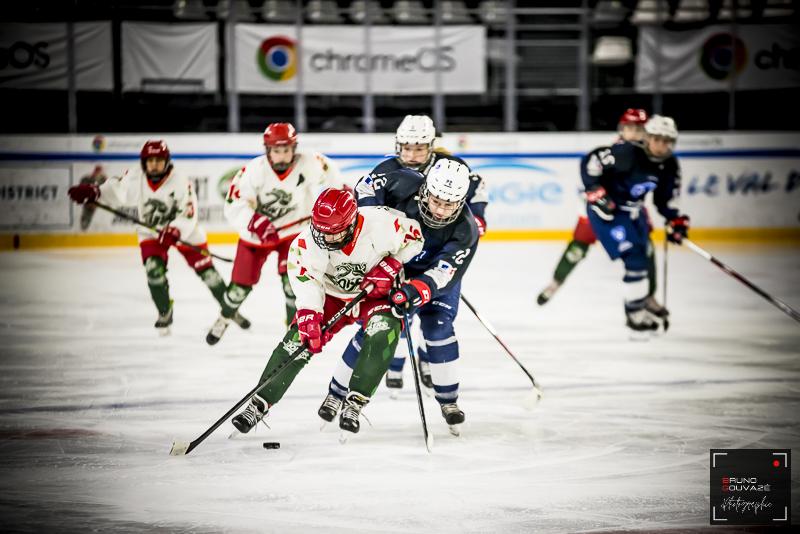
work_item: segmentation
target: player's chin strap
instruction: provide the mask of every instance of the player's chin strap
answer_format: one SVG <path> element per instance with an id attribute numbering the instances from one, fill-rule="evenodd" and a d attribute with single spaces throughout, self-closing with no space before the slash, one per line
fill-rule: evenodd
<path id="1" fill-rule="evenodd" d="M 539 386 L 533 375 L 517 358 L 503 341 L 499 337 L 495 330 L 487 320 L 481 316 L 474 306 L 470 302 L 463 294 L 459 295 L 461 299 L 473 313 L 479 321 L 496 340 L 527 376 L 532 383 L 533 391 L 537 401 L 541 399 L 543 395 L 543 392 Z"/>
<path id="2" fill-rule="evenodd" d="M 297 359 L 306 355 L 308 351 L 306 346 L 302 345 L 278 366 L 258 385 L 249 392 L 200 436 L 191 442 L 174 441 L 169 455 L 178 456 L 188 454 L 209 436 L 242 406 L 271 383 L 288 367 Z M 321 330 L 323 334 L 332 327 L 345 315 L 367 296 L 373 286 L 369 284 L 325 323 Z"/>
<path id="3" fill-rule="evenodd" d="M 681 239 L 691 250 L 717 266 L 724 272 L 737 280 L 749 288 L 775 306 L 794 320 L 800 323 L 800 313 L 784 302 L 770 295 L 727 265 L 722 262 L 687 238 Z"/>

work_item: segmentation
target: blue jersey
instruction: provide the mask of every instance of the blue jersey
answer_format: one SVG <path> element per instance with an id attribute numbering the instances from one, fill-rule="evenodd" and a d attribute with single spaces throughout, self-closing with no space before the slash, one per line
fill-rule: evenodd
<path id="1" fill-rule="evenodd" d="M 606 147 L 597 148 L 581 159 L 581 174 L 584 185 L 588 192 L 600 185 L 607 191 L 607 195 L 619 206 L 639 207 L 643 203 L 647 193 L 653 191 L 653 202 L 660 214 L 669 220 L 679 216 L 679 210 L 672 204 L 679 194 L 681 177 L 678 161 L 673 155 L 661 161 L 655 161 L 650 158 L 641 145 L 629 142 L 623 142 Z"/>
<path id="2" fill-rule="evenodd" d="M 419 190 L 426 178 L 421 172 L 407 168 L 400 168 L 385 174 L 371 174 L 361 179 L 356 186 L 355 191 L 359 206 L 385 206 L 401 211 L 408 217 L 419 221 L 425 242 L 422 252 L 403 266 L 407 277 L 424 281 L 432 291 L 432 299 L 450 291 L 462 278 L 474 256 L 478 241 L 478 228 L 469 207 L 465 206 L 455 221 L 442 228 L 429 228 L 421 218 L 417 197 Z"/>
<path id="3" fill-rule="evenodd" d="M 442 159 L 447 159 L 456 161 L 466 166 L 470 171 L 470 184 L 467 195 L 467 203 L 472 213 L 481 219 L 486 223 L 485 210 L 488 203 L 488 197 L 483 179 L 476 173 L 470 169 L 468 165 L 460 158 L 450 154 L 434 151 L 432 156 L 428 162 L 419 171 L 426 176 L 435 163 Z M 393 171 L 406 168 L 401 162 L 399 157 L 392 157 L 381 162 L 369 173 L 373 175 L 386 174 Z"/>

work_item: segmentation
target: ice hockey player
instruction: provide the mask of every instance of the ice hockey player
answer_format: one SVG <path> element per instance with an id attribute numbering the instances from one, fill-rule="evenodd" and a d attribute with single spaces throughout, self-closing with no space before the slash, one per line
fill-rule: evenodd
<path id="1" fill-rule="evenodd" d="M 596 238 L 585 212 L 585 204 L 582 204 L 578 221 L 573 231 L 573 239 L 569 242 L 560 259 L 555 270 L 552 282 L 538 295 L 537 303 L 542 306 L 549 301 L 561 286 L 577 264 L 585 258 L 589 247 L 596 242 Z M 618 123 L 618 134 L 617 143 L 628 142 L 640 143 L 644 136 L 644 126 L 648 117 L 646 111 L 642 109 L 629 108 L 621 116 Z M 654 250 L 651 246 L 648 252 L 648 265 L 649 279 L 651 284 L 649 295 L 651 304 L 655 304 L 653 296 L 656 288 Z M 596 148 L 594 152 L 608 149 L 608 145 Z"/>
<path id="2" fill-rule="evenodd" d="M 209 289 L 216 300 L 222 305 L 225 288 L 224 281 L 212 263 L 212 259 L 207 253 L 206 233 L 198 223 L 197 200 L 191 181 L 174 167 L 171 161 L 170 152 L 165 142 L 161 140 L 146 141 L 140 153 L 140 167 L 129 168 L 119 177 L 113 177 L 99 186 L 89 181 L 72 187 L 67 191 L 71 199 L 80 204 L 101 200 L 106 204 L 113 206 L 137 205 L 139 216 L 148 226 L 161 228 L 158 233 L 142 226 L 137 230 L 142 259 L 146 270 L 148 287 L 159 314 L 155 326 L 163 336 L 167 334 L 173 321 L 173 303 L 170 297 L 167 275 L 168 250 L 174 245 Z M 234 319 L 241 328 L 249 328 L 250 322 L 238 314 Z M 192 247 L 181 244 L 177 240 L 184 241 Z"/>
<path id="3" fill-rule="evenodd" d="M 299 372 L 308 362 L 310 355 L 319 353 L 332 336 L 346 325 L 358 322 L 363 336 L 357 360 L 356 369 L 348 383 L 349 393 L 338 424 L 347 432 L 358 432 L 360 413 L 376 389 L 387 368 L 398 341 L 402 322 L 393 315 L 388 295 L 405 264 L 421 252 L 423 241 L 419 224 L 396 211 L 383 207 L 358 208 L 354 195 L 347 190 L 330 188 L 324 191 L 313 205 L 311 226 L 300 233 L 291 244 L 288 261 L 289 279 L 295 294 L 298 309 L 295 319 L 283 339 L 274 350 L 260 378 L 259 384 L 303 344 L 308 349 L 260 392 L 252 397 L 247 407 L 231 421 L 242 434 L 252 429 L 283 396 Z M 364 288 L 371 288 L 366 298 L 329 330 L 322 333 L 323 324 Z"/>
<path id="4" fill-rule="evenodd" d="M 273 123 L 268 125 L 263 134 L 265 153 L 253 159 L 234 176 L 224 206 L 225 217 L 240 234 L 230 283 L 227 289 L 221 314 L 207 334 L 207 342 L 213 346 L 219 341 L 237 311 L 260 278 L 264 262 L 273 251 L 277 252 L 278 271 L 285 297 L 286 323 L 290 323 L 295 314 L 295 299 L 287 274 L 286 264 L 290 243 L 307 224 L 313 203 L 319 193 L 328 186 L 340 186 L 342 182 L 338 170 L 328 158 L 318 153 L 297 150 L 298 136 L 291 123 Z M 289 225 L 284 230 L 277 229 Z"/>
<path id="5" fill-rule="evenodd" d="M 436 161 L 426 177 L 412 169 L 400 169 L 384 175 L 368 175 L 356 185 L 359 206 L 389 206 L 420 222 L 425 244 L 422 252 L 404 265 L 406 281 L 392 293 L 392 301 L 398 314 L 417 314 L 427 347 L 433 388 L 443 416 L 455 435 L 466 416 L 458 406 L 459 382 L 458 366 L 459 348 L 453 325 L 459 306 L 461 281 L 473 258 L 478 244 L 478 229 L 470 210 L 465 207 L 466 195 L 471 183 L 467 166 L 449 158 Z M 363 332 L 358 332 L 347 347 L 335 370 L 329 386 L 329 391 L 318 412 L 323 420 L 332 421 L 348 393 L 348 383 L 356 365 L 359 348 L 363 346 Z"/>
<path id="6" fill-rule="evenodd" d="M 581 160 L 581 173 L 587 196 L 587 211 L 593 231 L 613 261 L 621 258 L 625 266 L 624 283 L 624 307 L 627 318 L 627 326 L 634 331 L 656 331 L 659 327 L 658 315 L 648 309 L 648 265 L 649 231 L 647 217 L 643 215 L 643 203 L 648 192 L 653 191 L 653 203 L 661 215 L 668 221 L 667 240 L 679 244 L 688 233 L 689 217 L 681 213 L 674 204 L 680 191 L 680 173 L 678 161 L 672 153 L 678 134 L 674 119 L 654 114 L 645 125 L 644 144 L 619 143 L 600 151 L 593 151 Z"/>
<path id="7" fill-rule="evenodd" d="M 385 160 L 376 166 L 371 172 L 370 176 L 377 176 L 404 168 L 414 169 L 426 176 L 437 162 L 443 160 L 455 161 L 465 166 L 469 171 L 469 186 L 466 201 L 474 218 L 481 236 L 486 232 L 485 212 L 488 202 L 485 183 L 479 175 L 471 170 L 462 159 L 435 145 L 437 134 L 433 121 L 426 115 L 406 115 L 397 129 L 395 139 L 395 156 Z M 403 387 L 403 370 L 406 359 L 404 355 L 407 351 L 403 342 L 387 373 L 386 386 L 396 390 Z M 429 388 L 433 387 L 430 373 L 429 360 L 424 340 L 420 340 L 417 346 L 419 366 L 423 384 Z"/>

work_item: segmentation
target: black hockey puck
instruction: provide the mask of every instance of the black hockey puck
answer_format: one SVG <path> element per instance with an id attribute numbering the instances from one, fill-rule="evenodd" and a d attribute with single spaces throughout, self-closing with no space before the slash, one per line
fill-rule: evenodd
<path id="1" fill-rule="evenodd" d="M 264 449 L 279 449 L 280 447 L 280 443 L 278 442 L 263 442 L 263 445 L 262 445 Z"/>

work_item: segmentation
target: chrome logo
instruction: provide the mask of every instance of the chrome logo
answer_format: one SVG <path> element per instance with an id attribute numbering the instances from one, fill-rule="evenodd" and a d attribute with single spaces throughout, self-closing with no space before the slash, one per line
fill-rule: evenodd
<path id="1" fill-rule="evenodd" d="M 268 38 L 262 42 L 257 52 L 257 62 L 262 72 L 267 78 L 277 81 L 283 81 L 288 80 L 294 77 L 296 73 L 296 65 L 295 44 L 294 40 L 284 36 L 275 36 Z"/>
<path id="2" fill-rule="evenodd" d="M 708 38 L 702 47 L 700 59 L 701 69 L 711 78 L 717 80 L 724 80 L 737 75 L 744 69 L 747 59 L 747 54 L 744 42 L 737 37 L 729 33 L 717 33 Z"/>

